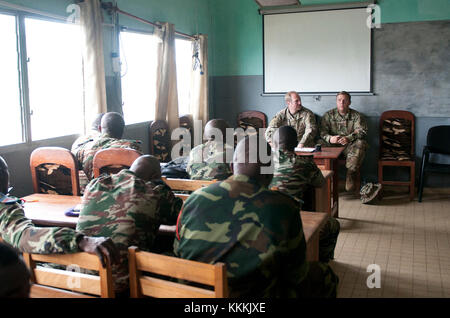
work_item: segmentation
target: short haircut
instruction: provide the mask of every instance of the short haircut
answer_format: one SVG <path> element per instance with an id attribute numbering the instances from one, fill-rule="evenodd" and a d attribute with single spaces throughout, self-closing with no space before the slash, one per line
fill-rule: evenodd
<path id="1" fill-rule="evenodd" d="M 291 95 L 292 94 L 297 94 L 297 95 L 299 94 L 295 91 L 290 91 L 286 93 L 284 98 L 285 100 L 285 102 L 290 102 L 292 100 Z"/>
<path id="2" fill-rule="evenodd" d="M 337 93 L 336 98 L 340 95 L 344 95 L 348 97 L 349 102 L 351 102 L 351 97 L 349 93 L 345 91 L 339 91 L 341 92 Z"/>
<path id="3" fill-rule="evenodd" d="M 102 133 L 107 133 L 110 137 L 119 139 L 122 138 L 123 133 L 125 125 L 124 119 L 123 119 L 122 115 L 116 112 L 108 112 L 102 117 L 101 122 Z"/>
<path id="4" fill-rule="evenodd" d="M 294 151 L 294 150 L 298 143 L 297 140 L 297 133 L 295 129 L 293 127 L 289 126 L 283 126 L 279 127 L 277 132 L 278 142 L 279 149 L 282 150 Z"/>

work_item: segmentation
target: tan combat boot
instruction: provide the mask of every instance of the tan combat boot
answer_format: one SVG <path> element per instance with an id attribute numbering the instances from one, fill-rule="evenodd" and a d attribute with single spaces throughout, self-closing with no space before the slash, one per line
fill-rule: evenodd
<path id="1" fill-rule="evenodd" d="M 355 181 L 356 171 L 351 170 L 347 170 L 346 180 L 345 189 L 345 190 L 349 192 L 354 191 L 355 185 Z"/>

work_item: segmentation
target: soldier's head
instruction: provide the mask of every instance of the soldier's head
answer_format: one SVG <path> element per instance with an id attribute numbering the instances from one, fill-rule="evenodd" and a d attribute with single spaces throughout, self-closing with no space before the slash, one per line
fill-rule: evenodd
<path id="1" fill-rule="evenodd" d="M 125 123 L 123 117 L 119 113 L 115 112 L 107 112 L 109 113 L 105 113 L 101 119 L 101 132 L 104 133 L 113 138 L 117 138 L 118 139 L 122 138 L 123 133 L 125 125 Z"/>
<path id="2" fill-rule="evenodd" d="M 13 248 L 3 243 L 0 243 L 0 298 L 28 298 L 30 289 L 30 274 L 27 267 Z"/>
<path id="3" fill-rule="evenodd" d="M 271 166 L 271 162 L 265 163 L 261 162 L 260 148 L 263 147 L 262 151 L 266 151 L 266 153 L 271 153 L 271 148 L 269 144 L 254 135 L 250 135 L 243 138 L 237 145 L 235 150 L 231 167 L 234 175 L 241 174 L 256 180 L 261 184 L 268 187 L 274 174 L 270 173 L 264 172 L 262 168 Z"/>
<path id="4" fill-rule="evenodd" d="M 161 171 L 160 164 L 159 160 L 155 157 L 151 155 L 142 155 L 135 160 L 131 166 L 129 170 L 133 171 L 137 177 L 146 181 L 154 180 L 157 179 L 161 179 Z"/>
<path id="5" fill-rule="evenodd" d="M 209 140 L 215 140 L 220 142 L 224 142 L 225 141 L 226 133 L 226 129 L 229 128 L 229 127 L 226 121 L 222 119 L 213 119 L 209 121 L 208 121 L 206 125 L 205 124 L 204 135 L 204 139 Z M 222 136 L 219 135 L 221 134 Z"/>
<path id="6" fill-rule="evenodd" d="M 336 97 L 336 102 L 338 111 L 341 115 L 345 115 L 348 112 L 350 104 L 351 104 L 351 97 L 349 93 L 345 91 L 342 91 L 338 93 Z"/>
<path id="7" fill-rule="evenodd" d="M 293 91 L 292 91 L 285 93 L 285 101 L 290 113 L 293 115 L 300 111 L 302 107 L 301 99 L 297 92 Z"/>
<path id="8" fill-rule="evenodd" d="M 294 150 L 298 143 L 297 140 L 297 135 L 296 131 L 293 127 L 289 126 L 280 126 L 275 132 L 273 136 L 273 140 L 272 144 L 274 149 L 276 150 L 289 151 L 294 151 Z"/>
<path id="9" fill-rule="evenodd" d="M 8 167 L 5 160 L 0 156 L 0 192 L 4 194 L 5 194 L 8 192 L 9 182 L 9 174 Z"/>
<path id="10" fill-rule="evenodd" d="M 99 132 L 101 131 L 101 123 L 102 117 L 103 117 L 105 113 L 99 113 L 101 114 L 97 114 L 93 122 L 92 123 L 91 130 Z"/>

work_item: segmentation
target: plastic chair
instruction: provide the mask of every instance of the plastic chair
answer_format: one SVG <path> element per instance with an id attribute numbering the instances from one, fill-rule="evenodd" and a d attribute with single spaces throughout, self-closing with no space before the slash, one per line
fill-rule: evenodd
<path id="1" fill-rule="evenodd" d="M 419 181 L 418 197 L 418 201 L 422 202 L 423 189 L 424 185 L 425 173 L 450 173 L 450 164 L 446 164 L 433 162 L 435 160 L 430 160 L 430 155 L 434 154 L 438 154 L 447 156 L 450 155 L 450 125 L 443 125 L 441 126 L 436 126 L 429 129 L 427 135 L 427 144 L 423 147 L 422 160 Z"/>
<path id="2" fill-rule="evenodd" d="M 54 189 L 55 192 L 59 194 L 69 194 L 79 196 L 80 194 L 79 176 L 78 165 L 74 156 L 68 149 L 57 147 L 39 147 L 32 152 L 30 158 L 30 166 L 34 193 L 45 193 L 47 189 Z M 71 170 L 67 176 L 61 176 L 49 177 L 45 183 L 42 179 L 42 175 L 38 171 L 42 166 L 48 164 L 55 165 L 52 169 L 53 171 L 65 169 Z M 72 189 L 61 193 L 58 192 L 58 188 L 61 184 L 65 184 L 65 188 Z M 59 184 L 50 184 L 52 181 Z"/>
<path id="3" fill-rule="evenodd" d="M 413 200 L 415 191 L 415 117 L 410 111 L 397 110 L 387 111 L 382 113 L 379 124 L 380 130 L 379 142 L 380 148 L 378 164 L 378 182 L 383 185 L 409 186 L 410 200 Z M 409 181 L 388 181 L 383 179 L 383 168 L 386 166 L 391 166 L 408 167 L 410 171 L 410 177 Z"/>

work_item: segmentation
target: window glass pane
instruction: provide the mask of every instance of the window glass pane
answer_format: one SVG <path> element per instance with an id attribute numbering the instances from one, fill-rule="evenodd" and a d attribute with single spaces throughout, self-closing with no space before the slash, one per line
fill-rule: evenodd
<path id="1" fill-rule="evenodd" d="M 189 40 L 177 39 L 175 40 L 176 48 L 176 56 L 177 78 L 177 83 L 179 111 L 179 115 L 189 114 L 190 91 L 191 87 L 191 80 L 192 58 L 192 47 L 191 49 L 192 41 Z"/>
<path id="2" fill-rule="evenodd" d="M 83 130 L 83 89 L 82 62 L 80 46 L 80 27 L 76 25 L 26 18 L 25 23 L 27 46 L 27 52 L 29 59 L 28 68 L 30 107 L 32 112 L 31 121 L 32 140 L 36 140 L 79 133 Z"/>
<path id="3" fill-rule="evenodd" d="M 151 35 L 132 32 L 120 32 L 121 52 L 121 68 L 122 80 L 121 78 L 122 91 L 123 111 L 126 124 L 130 124 L 135 123 L 153 120 L 155 115 L 156 87 L 157 49 L 157 40 L 155 36 Z"/>
<path id="4" fill-rule="evenodd" d="M 18 143 L 22 142 L 22 126 L 20 100 L 19 83 L 18 60 L 16 38 L 15 17 L 7 15 L 0 14 L 0 43 L 1 47 L 0 54 L 0 88 L 1 96 L 0 109 L 2 121 L 0 128 L 0 146 Z"/>

